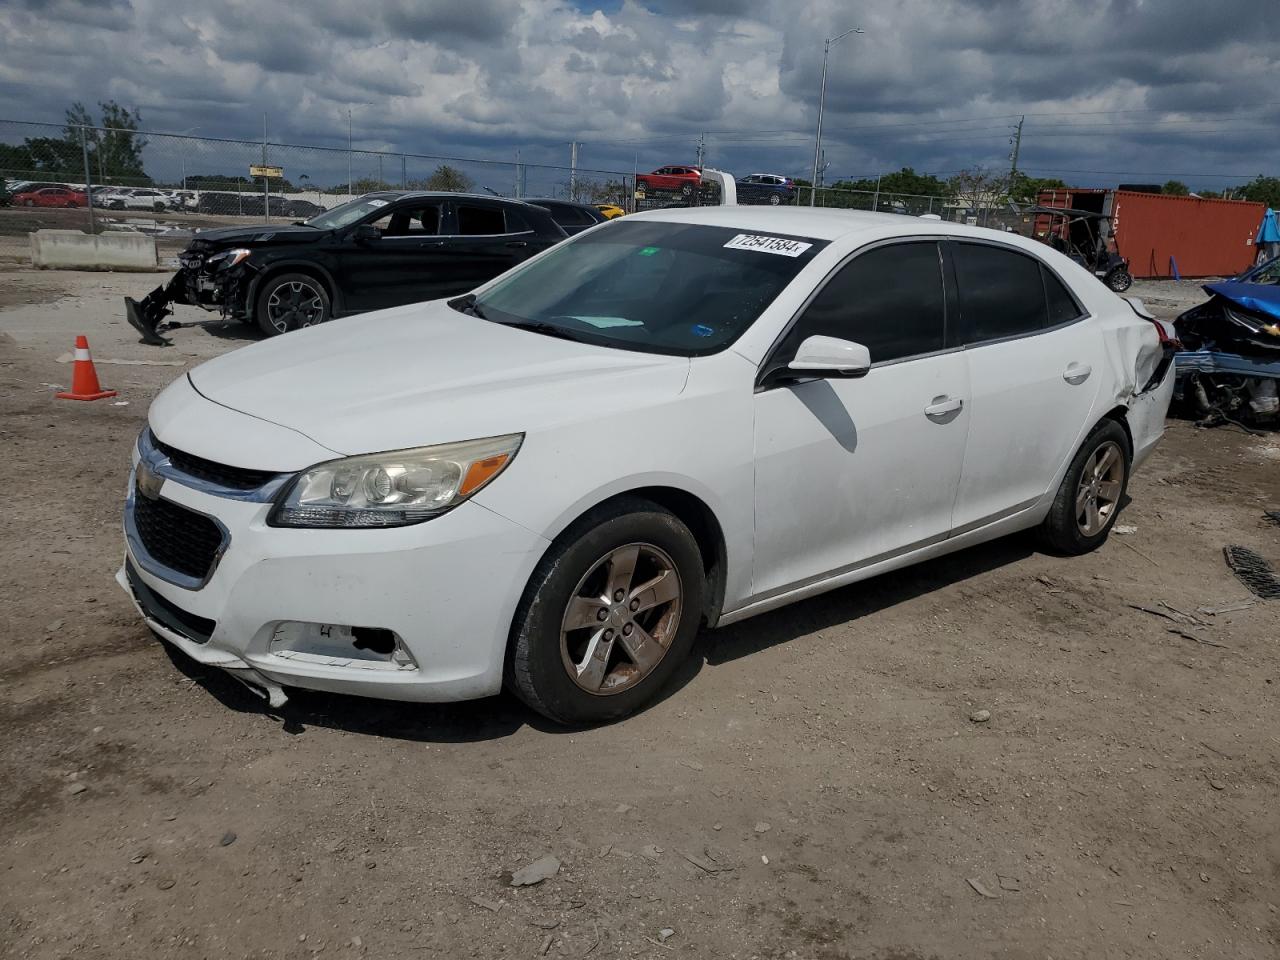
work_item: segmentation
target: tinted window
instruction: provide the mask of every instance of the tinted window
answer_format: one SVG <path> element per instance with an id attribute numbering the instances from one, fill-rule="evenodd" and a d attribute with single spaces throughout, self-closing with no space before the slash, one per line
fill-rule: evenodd
<path id="1" fill-rule="evenodd" d="M 438 205 L 427 205 L 413 208 L 400 208 L 374 222 L 374 226 L 381 230 L 384 237 L 411 237 L 439 234 L 440 216 L 440 209 Z"/>
<path id="2" fill-rule="evenodd" d="M 1077 319 L 1082 315 L 1082 311 L 1072 296 L 1055 274 L 1041 265 L 1048 311 L 1048 324 L 1053 326 Z"/>
<path id="3" fill-rule="evenodd" d="M 788 359 L 806 336 L 824 335 L 861 343 L 869 349 L 873 364 L 936 351 L 944 347 L 945 307 L 939 250 L 934 241 L 883 246 L 855 257 L 825 285 L 788 336 L 782 355 Z"/>
<path id="4" fill-rule="evenodd" d="M 575 226 L 592 224 L 596 222 L 587 212 L 579 208 L 567 205 L 557 205 L 550 208 L 553 219 L 559 224 L 569 226 Z"/>
<path id="5" fill-rule="evenodd" d="M 969 344 L 1035 332 L 1046 327 L 1045 289 L 1038 260 L 1007 249 L 981 244 L 953 243 L 952 248 L 960 302 L 959 342 Z"/>
<path id="6" fill-rule="evenodd" d="M 505 219 L 502 210 L 485 206 L 458 205 L 457 210 L 460 235 L 491 235 L 506 233 Z"/>

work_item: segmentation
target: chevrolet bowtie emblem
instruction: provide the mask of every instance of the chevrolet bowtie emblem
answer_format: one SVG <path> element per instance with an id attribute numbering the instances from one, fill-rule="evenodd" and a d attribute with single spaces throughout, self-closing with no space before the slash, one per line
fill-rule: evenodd
<path id="1" fill-rule="evenodd" d="M 136 483 L 138 492 L 150 499 L 158 499 L 163 482 L 163 478 L 156 474 L 145 461 L 139 461 L 136 470 Z"/>

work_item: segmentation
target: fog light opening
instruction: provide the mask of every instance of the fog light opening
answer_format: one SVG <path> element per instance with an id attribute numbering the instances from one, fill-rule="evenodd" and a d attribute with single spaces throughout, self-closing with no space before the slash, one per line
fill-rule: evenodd
<path id="1" fill-rule="evenodd" d="M 389 656 L 395 652 L 397 646 L 395 634 L 391 630 L 380 628 L 359 627 L 351 627 L 353 639 L 353 646 L 357 649 L 362 649 L 385 656 Z"/>

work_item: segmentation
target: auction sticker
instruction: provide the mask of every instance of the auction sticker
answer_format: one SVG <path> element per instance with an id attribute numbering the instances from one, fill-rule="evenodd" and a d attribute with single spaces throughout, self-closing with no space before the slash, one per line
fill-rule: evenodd
<path id="1" fill-rule="evenodd" d="M 762 252 L 790 257 L 799 257 L 812 246 L 812 244 L 783 238 L 763 235 L 739 234 L 723 245 L 725 249 L 735 249 Z"/>

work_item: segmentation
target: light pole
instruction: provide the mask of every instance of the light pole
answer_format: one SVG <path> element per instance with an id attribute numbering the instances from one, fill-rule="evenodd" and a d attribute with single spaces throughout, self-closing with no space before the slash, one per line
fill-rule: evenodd
<path id="1" fill-rule="evenodd" d="M 187 147 L 185 138 L 193 134 L 201 128 L 197 126 L 179 132 L 179 136 L 184 138 L 181 142 L 182 183 L 182 189 L 185 193 L 187 189 L 186 159 Z"/>
<path id="2" fill-rule="evenodd" d="M 824 55 L 818 116 L 812 181 L 811 186 L 810 206 L 816 206 L 816 193 L 822 141 L 822 126 L 829 52 L 832 44 L 853 34 L 864 34 L 862 28 L 853 28 L 835 37 L 827 38 L 824 45 Z"/>

